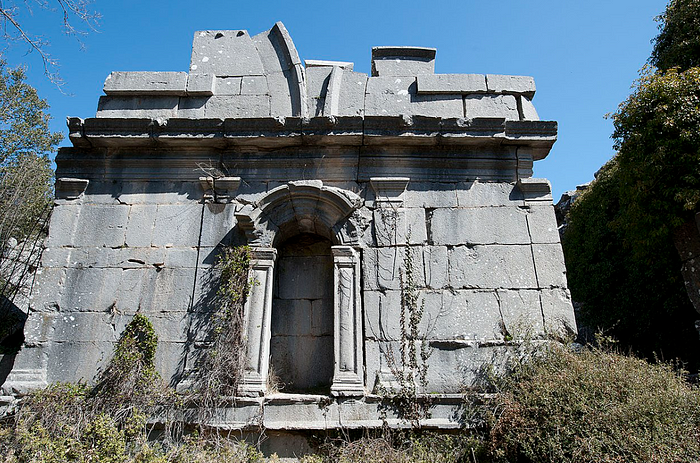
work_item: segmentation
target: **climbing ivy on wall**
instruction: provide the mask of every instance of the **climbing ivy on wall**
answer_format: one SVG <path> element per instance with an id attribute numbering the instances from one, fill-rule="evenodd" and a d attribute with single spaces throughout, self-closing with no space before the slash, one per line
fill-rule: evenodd
<path id="1" fill-rule="evenodd" d="M 212 305 L 213 310 L 208 328 L 209 350 L 203 358 L 198 374 L 196 392 L 201 410 L 210 410 L 218 405 L 223 398 L 235 397 L 240 382 L 244 366 L 246 350 L 244 332 L 244 305 L 250 289 L 249 269 L 251 255 L 248 246 L 239 247 L 225 247 L 219 255 L 213 269 L 216 292 Z"/>

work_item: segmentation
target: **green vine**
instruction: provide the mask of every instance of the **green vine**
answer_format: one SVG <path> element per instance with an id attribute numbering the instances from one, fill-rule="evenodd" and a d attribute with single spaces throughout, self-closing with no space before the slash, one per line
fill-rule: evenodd
<path id="1" fill-rule="evenodd" d="M 250 289 L 249 270 L 251 254 L 247 246 L 225 247 L 218 257 L 214 268 L 217 287 L 214 303 L 214 311 L 208 326 L 210 347 L 202 362 L 199 372 L 197 392 L 201 410 L 212 410 L 225 398 L 230 398 L 236 395 L 243 371 L 246 351 L 244 330 L 244 305 Z"/>
<path id="2" fill-rule="evenodd" d="M 421 301 L 415 274 L 415 266 L 410 246 L 406 246 L 404 252 L 403 267 L 400 271 L 401 301 L 400 310 L 400 341 L 398 359 L 390 344 L 384 355 L 391 373 L 395 381 L 396 386 L 391 388 L 380 385 L 379 391 L 388 401 L 399 417 L 409 423 L 413 429 L 421 428 L 421 421 L 430 417 L 431 400 L 426 394 L 428 387 L 428 360 L 431 354 L 425 335 L 420 333 L 420 326 L 425 310 L 425 302 Z"/>

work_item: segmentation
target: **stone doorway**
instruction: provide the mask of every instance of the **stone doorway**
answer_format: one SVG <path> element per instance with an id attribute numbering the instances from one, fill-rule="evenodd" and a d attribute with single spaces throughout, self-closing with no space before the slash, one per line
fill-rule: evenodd
<path id="1" fill-rule="evenodd" d="M 329 394 L 334 373 L 334 325 L 333 312 L 334 265 L 330 240 L 314 234 L 303 233 L 290 237 L 278 247 L 278 255 L 273 290 L 270 349 L 271 374 L 278 377 L 283 392 Z"/>

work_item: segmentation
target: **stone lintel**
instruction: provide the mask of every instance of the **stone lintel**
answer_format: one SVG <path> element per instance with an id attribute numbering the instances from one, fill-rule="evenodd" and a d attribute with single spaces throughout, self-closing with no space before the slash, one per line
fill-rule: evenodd
<path id="1" fill-rule="evenodd" d="M 336 61 L 318 60 L 305 60 L 304 63 L 306 68 L 315 67 L 338 67 L 346 71 L 353 71 L 354 66 L 353 62 Z"/>

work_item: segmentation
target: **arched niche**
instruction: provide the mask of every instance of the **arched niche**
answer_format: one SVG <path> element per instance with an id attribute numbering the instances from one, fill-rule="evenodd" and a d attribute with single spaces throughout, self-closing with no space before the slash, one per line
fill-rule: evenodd
<path id="1" fill-rule="evenodd" d="M 360 197 L 349 191 L 325 186 L 319 181 L 289 182 L 276 188 L 252 205 L 248 205 L 236 214 L 239 226 L 245 233 L 252 252 L 251 277 L 254 281 L 245 308 L 247 359 L 240 393 L 244 395 L 264 395 L 267 391 L 270 355 L 271 327 L 275 278 L 275 267 L 278 254 L 277 246 L 298 235 L 311 234 L 330 241 L 333 272 L 332 300 L 333 306 L 333 375 L 330 391 L 335 396 L 360 396 L 364 394 L 364 372 L 362 348 L 362 323 L 360 281 L 360 254 L 357 248 L 358 239 L 357 232 L 350 218 L 361 205 Z"/>

